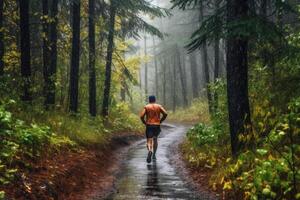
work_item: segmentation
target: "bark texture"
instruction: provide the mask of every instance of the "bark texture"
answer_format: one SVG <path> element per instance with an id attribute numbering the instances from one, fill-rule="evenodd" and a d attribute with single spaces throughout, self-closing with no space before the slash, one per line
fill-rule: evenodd
<path id="1" fill-rule="evenodd" d="M 241 36 L 234 35 L 230 35 L 227 41 L 227 83 L 228 103 L 229 119 L 231 139 L 232 154 L 235 158 L 237 156 L 242 147 L 242 144 L 239 140 L 239 135 L 248 131 L 251 126 L 250 113 L 248 94 L 248 39 Z M 235 21 L 245 17 L 248 12 L 248 0 L 227 0 L 227 23 L 231 23 Z"/>
<path id="2" fill-rule="evenodd" d="M 73 29 L 72 38 L 72 48 L 71 57 L 70 76 L 70 101 L 69 110 L 74 113 L 78 112 L 78 93 L 79 77 L 79 73 L 80 53 L 80 5 L 80 1 L 77 1 L 72 3 L 72 14 L 73 12 L 72 21 L 72 31 Z"/>

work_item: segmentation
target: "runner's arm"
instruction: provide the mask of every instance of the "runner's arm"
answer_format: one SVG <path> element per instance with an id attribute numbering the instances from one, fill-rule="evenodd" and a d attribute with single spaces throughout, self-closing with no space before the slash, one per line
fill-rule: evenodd
<path id="1" fill-rule="evenodd" d="M 142 123 L 146 125 L 145 117 L 146 115 L 146 109 L 144 108 L 140 115 L 140 120 L 141 118 Z"/>
<path id="2" fill-rule="evenodd" d="M 166 119 L 168 115 L 165 109 L 161 106 L 160 111 L 161 109 L 161 114 L 162 112 L 163 116 L 160 121 L 161 124 L 164 120 L 165 122 L 165 118 Z"/>

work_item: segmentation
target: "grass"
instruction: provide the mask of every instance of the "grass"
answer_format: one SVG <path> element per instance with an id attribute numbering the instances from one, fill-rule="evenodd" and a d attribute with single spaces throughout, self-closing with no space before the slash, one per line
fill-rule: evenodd
<path id="1" fill-rule="evenodd" d="M 178 109 L 176 112 L 170 114 L 168 118 L 168 120 L 178 122 L 183 122 L 198 123 L 200 122 L 205 123 L 209 123 L 210 121 L 210 116 L 209 114 L 207 101 L 203 99 L 195 99 L 188 108 L 182 108 Z"/>

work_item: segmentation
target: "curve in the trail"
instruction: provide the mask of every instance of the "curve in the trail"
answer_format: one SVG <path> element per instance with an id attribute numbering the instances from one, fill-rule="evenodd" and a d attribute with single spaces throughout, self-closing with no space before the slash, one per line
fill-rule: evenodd
<path id="1" fill-rule="evenodd" d="M 162 126 L 162 132 L 159 138 L 159 145 L 157 153 L 157 161 L 147 165 L 146 160 L 147 152 L 145 142 L 141 143 L 129 150 L 127 160 L 125 161 L 125 165 L 120 177 L 117 178 L 116 188 L 116 192 L 107 198 L 110 200 L 142 200 L 144 199 L 149 200 L 172 199 L 184 200 L 187 199 L 198 199 L 203 200 L 210 199 L 209 195 L 196 193 L 189 188 L 176 171 L 176 167 L 171 165 L 170 158 L 171 156 L 169 147 L 173 144 L 175 144 L 183 138 L 186 132 L 187 128 L 183 126 Z"/>

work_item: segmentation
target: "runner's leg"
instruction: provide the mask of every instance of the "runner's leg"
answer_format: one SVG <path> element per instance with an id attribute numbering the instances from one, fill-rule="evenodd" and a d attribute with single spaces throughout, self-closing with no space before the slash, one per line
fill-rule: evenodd
<path id="1" fill-rule="evenodd" d="M 156 154 L 156 153 L 158 145 L 158 138 L 157 137 L 153 137 L 153 152 L 155 156 Z"/>
<path id="2" fill-rule="evenodd" d="M 153 151 L 153 138 L 147 138 L 147 145 L 148 151 L 154 152 Z"/>

